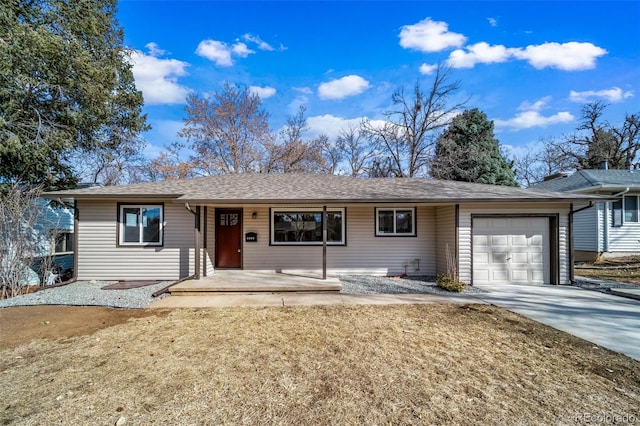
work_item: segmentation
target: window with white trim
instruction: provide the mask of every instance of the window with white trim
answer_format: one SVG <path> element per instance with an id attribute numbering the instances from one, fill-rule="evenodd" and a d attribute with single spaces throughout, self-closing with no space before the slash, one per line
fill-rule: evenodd
<path id="1" fill-rule="evenodd" d="M 303 209 L 271 209 L 271 234 L 270 243 L 273 245 L 321 245 L 323 241 L 322 230 L 322 218 L 323 210 L 316 208 L 307 208 Z M 334 245 L 346 245 L 345 222 L 345 208 L 336 209 L 332 208 L 327 210 L 327 244 Z"/>
<path id="2" fill-rule="evenodd" d="M 120 205 L 119 209 L 119 245 L 132 245 L 161 246 L 163 243 L 163 205 Z"/>
<path id="3" fill-rule="evenodd" d="M 612 226 L 619 227 L 626 223 L 636 223 L 640 222 L 640 201 L 638 196 L 634 195 L 632 196 L 625 196 L 621 199 L 616 200 L 611 203 L 612 213 L 613 213 L 612 222 Z"/>
<path id="4" fill-rule="evenodd" d="M 388 208 L 376 208 L 376 236 L 416 236 L 416 208 Z"/>

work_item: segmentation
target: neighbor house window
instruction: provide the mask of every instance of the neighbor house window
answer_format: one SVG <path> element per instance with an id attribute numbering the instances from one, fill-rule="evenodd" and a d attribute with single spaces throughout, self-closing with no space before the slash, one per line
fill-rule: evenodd
<path id="1" fill-rule="evenodd" d="M 376 236 L 416 236 L 416 230 L 415 221 L 416 219 L 416 208 L 376 208 Z"/>
<path id="2" fill-rule="evenodd" d="M 624 196 L 624 222 L 638 222 L 638 196 Z"/>
<path id="3" fill-rule="evenodd" d="M 56 254 L 71 253 L 74 249 L 74 233 L 66 231 L 55 231 L 53 234 L 53 246 L 54 250 L 53 253 Z"/>
<path id="4" fill-rule="evenodd" d="M 319 245 L 323 243 L 322 228 L 322 217 L 323 213 L 322 209 L 308 208 L 310 209 L 271 209 L 271 245 Z M 336 245 L 346 245 L 345 224 L 345 209 L 327 209 L 327 244 Z"/>
<path id="5" fill-rule="evenodd" d="M 617 200 L 611 203 L 612 207 L 612 224 L 615 228 L 616 227 L 622 226 L 623 222 L 623 204 L 622 200 Z"/>
<path id="6" fill-rule="evenodd" d="M 121 205 L 119 209 L 119 245 L 147 245 L 158 246 L 162 245 L 163 219 L 163 205 Z"/>

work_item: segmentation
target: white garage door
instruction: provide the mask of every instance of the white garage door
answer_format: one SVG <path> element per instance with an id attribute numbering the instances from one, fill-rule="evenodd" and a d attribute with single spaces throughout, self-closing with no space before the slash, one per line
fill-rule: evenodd
<path id="1" fill-rule="evenodd" d="M 533 217 L 520 217 L 516 218 L 473 218 L 473 284 L 507 283 L 522 284 L 540 284 L 549 283 L 549 218 Z"/>

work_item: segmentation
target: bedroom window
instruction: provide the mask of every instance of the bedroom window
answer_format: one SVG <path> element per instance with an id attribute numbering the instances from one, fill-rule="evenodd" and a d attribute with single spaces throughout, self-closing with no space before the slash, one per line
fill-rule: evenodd
<path id="1" fill-rule="evenodd" d="M 322 209 L 310 208 L 306 209 L 271 209 L 271 245 L 321 245 L 323 241 L 322 230 Z M 345 222 L 345 209 L 327 209 L 327 244 L 334 245 L 346 245 Z"/>
<path id="2" fill-rule="evenodd" d="M 119 245 L 132 245 L 161 246 L 163 242 L 163 205 L 121 205 L 119 208 Z"/>
<path id="3" fill-rule="evenodd" d="M 415 221 L 416 219 L 416 208 L 376 208 L 376 236 L 416 236 L 416 230 Z"/>

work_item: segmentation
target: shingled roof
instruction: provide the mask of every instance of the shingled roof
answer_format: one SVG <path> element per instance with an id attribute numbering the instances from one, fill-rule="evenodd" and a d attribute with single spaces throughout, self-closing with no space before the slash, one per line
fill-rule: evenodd
<path id="1" fill-rule="evenodd" d="M 598 169 L 596 170 L 579 170 L 571 175 L 565 175 L 539 183 L 533 186 L 534 188 L 560 192 L 594 192 L 600 190 L 608 190 L 617 191 L 632 188 L 640 189 L 640 170 L 610 170 Z"/>
<path id="2" fill-rule="evenodd" d="M 126 185 L 50 192 L 43 195 L 49 198 L 96 199 L 169 198 L 179 202 L 202 203 L 256 203 L 260 204 L 277 203 L 348 202 L 352 203 L 393 202 L 447 203 L 468 202 L 502 202 L 509 201 L 538 202 L 561 201 L 572 202 L 595 199 L 589 196 L 492 185 L 418 178 L 365 178 L 320 174 L 229 174 L 199 178 Z"/>

